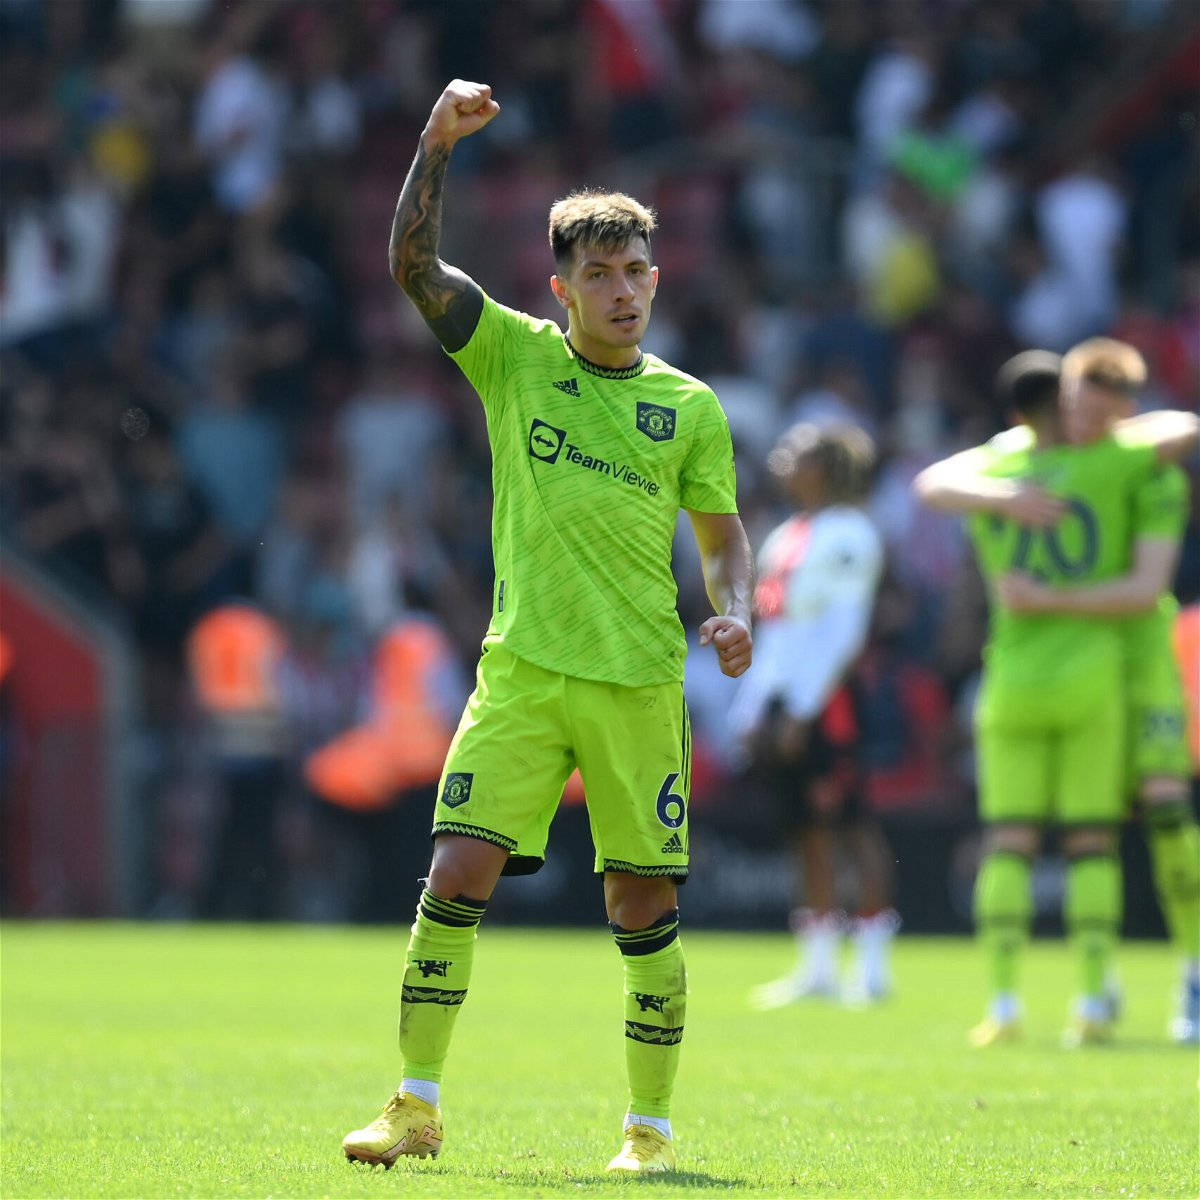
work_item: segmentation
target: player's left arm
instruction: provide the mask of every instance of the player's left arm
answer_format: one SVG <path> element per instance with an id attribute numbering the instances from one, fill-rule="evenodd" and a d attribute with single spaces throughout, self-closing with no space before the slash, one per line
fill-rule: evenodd
<path id="1" fill-rule="evenodd" d="M 699 550 L 707 593 L 716 613 L 700 625 L 700 645 L 712 644 L 717 652 L 722 672 L 729 677 L 741 676 L 750 665 L 752 656 L 751 614 L 754 582 L 751 549 L 739 516 L 734 513 L 710 513 L 687 509 Z"/>
<path id="2" fill-rule="evenodd" d="M 1016 612 L 1066 613 L 1107 617 L 1133 614 L 1153 608 L 1160 595 L 1171 586 L 1181 544 L 1178 538 L 1160 537 L 1140 537 L 1135 541 L 1133 569 L 1124 575 L 1093 584 L 1059 588 L 1042 583 L 1025 574 L 1017 572 L 1006 574 L 997 582 L 997 594 L 1002 604 Z"/>
<path id="3" fill-rule="evenodd" d="M 1200 447 L 1200 418 L 1197 414 L 1180 410 L 1156 410 L 1118 422 L 1115 432 L 1126 435 L 1138 444 L 1153 447 L 1160 463 L 1178 463 Z"/>
<path id="4" fill-rule="evenodd" d="M 1017 479 L 990 477 L 983 472 L 988 462 L 987 447 L 976 447 L 941 460 L 922 470 L 913 480 L 912 489 L 922 503 L 934 510 L 964 515 L 979 512 L 993 513 L 1036 528 L 1052 526 L 1064 515 L 1065 505 L 1036 485 Z"/>

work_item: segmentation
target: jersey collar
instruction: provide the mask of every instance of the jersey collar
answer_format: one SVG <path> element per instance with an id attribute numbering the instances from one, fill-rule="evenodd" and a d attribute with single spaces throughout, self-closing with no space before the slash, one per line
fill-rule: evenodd
<path id="1" fill-rule="evenodd" d="M 583 370 L 598 377 L 620 380 L 633 378 L 639 376 L 646 368 L 646 355 L 639 351 L 639 359 L 630 366 L 622 368 L 610 368 L 595 363 L 580 354 L 564 333 L 563 340 L 568 351 Z"/>

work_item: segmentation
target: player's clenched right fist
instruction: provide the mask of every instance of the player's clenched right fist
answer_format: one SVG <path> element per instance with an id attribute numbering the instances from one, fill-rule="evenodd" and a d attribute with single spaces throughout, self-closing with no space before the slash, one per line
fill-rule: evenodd
<path id="1" fill-rule="evenodd" d="M 451 143 L 476 132 L 493 119 L 500 110 L 499 104 L 491 98 L 493 89 L 488 85 L 456 79 L 448 84 L 432 109 L 425 131 L 425 136 L 436 141 Z"/>

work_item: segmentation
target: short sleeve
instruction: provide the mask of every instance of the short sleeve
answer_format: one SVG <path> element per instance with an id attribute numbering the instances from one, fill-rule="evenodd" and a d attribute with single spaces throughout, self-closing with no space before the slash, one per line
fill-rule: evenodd
<path id="1" fill-rule="evenodd" d="M 708 392 L 704 403 L 698 407 L 695 428 L 681 478 L 680 503 L 682 507 L 699 512 L 719 514 L 737 514 L 736 483 L 732 441 L 726 417 L 713 393 Z"/>
<path id="2" fill-rule="evenodd" d="M 1134 537 L 1178 539 L 1183 536 L 1189 516 L 1189 486 L 1186 474 L 1178 466 L 1163 466 L 1153 471 L 1134 493 Z"/>
<path id="3" fill-rule="evenodd" d="M 478 394 L 486 410 L 491 411 L 504 394 L 504 384 L 511 370 L 514 352 L 521 337 L 529 332 L 528 319 L 522 314 L 497 303 L 484 293 L 484 305 L 478 323 L 468 342 L 459 351 L 447 352 L 463 372 Z"/>

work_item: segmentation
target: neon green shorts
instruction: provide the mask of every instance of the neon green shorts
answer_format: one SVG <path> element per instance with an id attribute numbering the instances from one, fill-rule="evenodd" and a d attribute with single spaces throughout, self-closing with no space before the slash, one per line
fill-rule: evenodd
<path id="1" fill-rule="evenodd" d="M 1187 736 L 1187 708 L 1179 667 L 1169 645 L 1164 645 L 1163 652 L 1145 656 L 1130 667 L 1127 691 L 1128 746 L 1126 784 L 1128 794 L 1133 797 L 1144 780 L 1160 776 L 1187 779 L 1192 772 Z"/>
<path id="2" fill-rule="evenodd" d="M 691 766 L 690 724 L 680 682 L 635 688 L 593 681 L 545 670 L 512 654 L 501 644 L 486 645 L 477 670 L 477 681 L 447 755 L 434 816 L 433 835 L 457 833 L 491 842 L 511 852 L 505 874 L 528 874 L 544 863 L 549 828 L 571 773 L 578 765 L 586 794 L 597 870 L 686 879 L 688 872 L 688 806 Z"/>
<path id="3" fill-rule="evenodd" d="M 1124 719 L 1122 699 L 1117 691 L 1102 691 L 1086 720 L 1025 722 L 1009 717 L 1003 720 L 982 716 L 977 725 L 979 809 L 981 819 L 988 823 L 1017 823 L 1074 825 L 1115 823 L 1123 819 Z"/>

